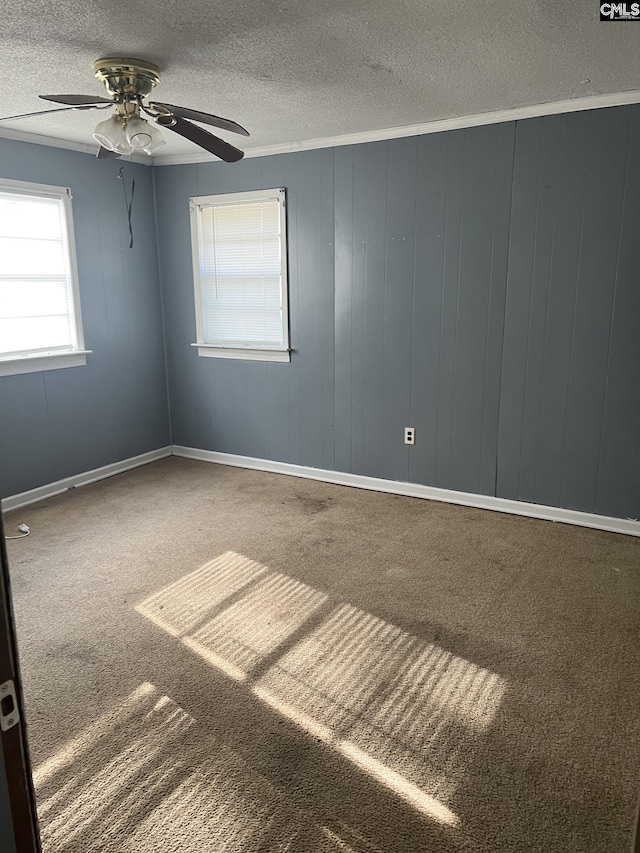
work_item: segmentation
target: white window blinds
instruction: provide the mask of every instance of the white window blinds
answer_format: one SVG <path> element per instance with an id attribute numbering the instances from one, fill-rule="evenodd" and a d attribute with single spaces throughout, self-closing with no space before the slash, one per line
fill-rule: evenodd
<path id="1" fill-rule="evenodd" d="M 198 277 L 200 305 L 199 339 L 201 343 L 222 347 L 283 350 L 287 347 L 286 328 L 286 250 L 284 242 L 284 193 L 279 190 L 257 193 L 245 193 L 232 196 L 194 199 L 198 220 Z"/>
<path id="2" fill-rule="evenodd" d="M 65 202 L 63 197 L 43 197 L 1 190 L 0 195 L 0 358 L 39 353 L 74 351 L 76 344 L 76 330 L 73 306 L 73 286 L 71 274 L 65 215 Z"/>

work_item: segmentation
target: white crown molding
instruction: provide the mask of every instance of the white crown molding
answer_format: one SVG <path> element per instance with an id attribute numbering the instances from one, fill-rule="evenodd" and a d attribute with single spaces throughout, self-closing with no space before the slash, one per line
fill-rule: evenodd
<path id="1" fill-rule="evenodd" d="M 577 98 L 437 120 L 416 124 L 271 145 L 245 149 L 245 157 L 257 157 L 394 139 L 537 117 L 640 103 L 640 90 L 581 97 Z M 25 142 L 81 152 L 96 156 L 97 148 L 94 144 L 85 143 L 0 127 L 0 137 Z M 152 157 L 142 154 L 130 155 L 122 160 L 157 166 L 181 165 L 221 161 L 200 149 L 190 153 L 158 155 Z"/>
<path id="2" fill-rule="evenodd" d="M 96 156 L 99 148 L 95 143 L 85 143 L 18 130 L 0 127 L 0 138 L 16 141 L 64 149 Z M 134 162 L 149 166 L 153 165 L 152 158 L 145 154 L 133 154 L 122 158 L 120 162 Z"/>
<path id="3" fill-rule="evenodd" d="M 334 136 L 245 149 L 245 158 L 266 156 L 278 154 L 357 144 L 435 133 L 452 130 L 550 115 L 640 103 L 640 89 L 626 92 L 591 96 L 495 111 L 472 115 L 460 116 L 417 124 Z M 157 155 L 153 157 L 153 166 L 182 165 L 209 162 L 220 162 L 217 158 L 200 150 L 191 154 Z"/>
<path id="4" fill-rule="evenodd" d="M 173 455 L 196 460 L 316 480 L 324 482 L 376 491 L 473 507 L 493 511 L 580 526 L 640 537 L 640 520 L 623 519 L 494 497 L 456 491 L 417 484 L 383 479 L 279 462 L 174 445 L 172 449 Z"/>
<path id="5" fill-rule="evenodd" d="M 58 495 L 72 488 L 83 486 L 158 460 L 172 455 L 171 445 L 155 450 L 148 452 L 86 472 L 59 480 L 28 491 L 4 498 L 1 502 L 2 509 L 5 513 Z"/>

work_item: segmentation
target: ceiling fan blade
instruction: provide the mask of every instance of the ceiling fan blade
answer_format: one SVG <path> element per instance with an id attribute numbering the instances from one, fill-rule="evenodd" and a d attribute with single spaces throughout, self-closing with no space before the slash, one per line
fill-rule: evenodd
<path id="1" fill-rule="evenodd" d="M 55 109 L 33 112 L 25 114 L 4 117 L 0 117 L 0 121 L 4 121 L 15 120 L 34 116 L 73 110 L 88 110 L 97 108 L 88 104 L 83 106 L 75 106 L 63 107 Z"/>
<path id="2" fill-rule="evenodd" d="M 249 132 L 237 123 L 231 120 L 196 110 L 159 102 L 152 102 L 148 105 L 152 107 L 155 106 L 169 110 L 176 117 L 196 121 L 212 125 L 222 129 L 246 136 L 250 136 Z"/>
<path id="3" fill-rule="evenodd" d="M 205 130 L 192 124 L 187 120 L 177 117 L 160 116 L 157 122 L 161 127 L 170 129 L 226 162 L 237 162 L 244 156 L 244 152 L 240 150 Z"/>
<path id="4" fill-rule="evenodd" d="M 113 103 L 112 99 L 108 99 L 100 96 L 82 95 L 73 94 L 71 95 L 40 95 L 39 97 L 44 100 L 74 106 L 86 106 L 104 103 Z"/>
<path id="5" fill-rule="evenodd" d="M 114 151 L 108 149 L 103 146 L 101 146 L 97 154 L 97 159 L 116 159 L 121 157 L 121 154 Z"/>

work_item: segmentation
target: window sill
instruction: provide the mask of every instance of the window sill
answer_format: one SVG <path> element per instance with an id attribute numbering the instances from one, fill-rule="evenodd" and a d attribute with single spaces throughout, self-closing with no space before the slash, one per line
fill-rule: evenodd
<path id="1" fill-rule="evenodd" d="M 217 347 L 215 346 L 195 343 L 190 345 L 197 348 L 199 357 L 246 360 L 279 362 L 290 362 L 290 353 L 289 349 L 281 350 Z"/>
<path id="2" fill-rule="evenodd" d="M 81 351 L 14 357 L 0 358 L 0 376 L 14 375 L 80 366 L 86 365 L 86 355 L 90 353 L 90 349 Z"/>

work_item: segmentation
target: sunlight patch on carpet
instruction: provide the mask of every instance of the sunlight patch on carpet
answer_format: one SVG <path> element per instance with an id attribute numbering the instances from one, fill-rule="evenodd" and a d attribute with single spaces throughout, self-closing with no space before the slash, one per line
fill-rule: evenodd
<path id="1" fill-rule="evenodd" d="M 172 634 L 202 658 L 233 679 L 246 682 L 254 695 L 318 740 L 330 745 L 341 755 L 420 812 L 443 825 L 455 827 L 459 821 L 451 806 L 456 792 L 501 703 L 507 685 L 500 676 L 369 613 L 345 603 L 332 603 L 327 594 L 230 551 L 139 604 L 136 610 Z M 188 600 L 205 590 L 206 603 Z"/>
<path id="2" fill-rule="evenodd" d="M 50 758 L 46 760 L 33 771 L 33 779 L 35 787 L 40 787 L 48 782 L 54 776 L 73 764 L 78 757 L 92 748 L 104 737 L 109 737 L 116 728 L 126 724 L 127 719 L 149 703 L 149 698 L 155 695 L 155 688 L 150 683 L 146 682 L 139 686 L 131 695 L 118 706 L 98 719 L 94 724 L 70 741 L 61 749 Z"/>
<path id="3" fill-rule="evenodd" d="M 327 601 L 327 595 L 290 577 L 270 571 L 265 567 L 234 552 L 227 552 L 136 605 L 135 610 L 171 635 L 179 638 L 184 645 L 234 680 L 243 681 L 252 670 L 258 666 L 306 622 Z"/>
<path id="4" fill-rule="evenodd" d="M 291 634 L 307 621 L 327 599 L 326 595 L 294 579 L 280 574 L 270 573 L 249 590 L 242 598 L 231 605 L 191 635 L 185 642 L 189 647 L 206 658 L 212 654 L 246 675 L 287 640 Z"/>
<path id="5" fill-rule="evenodd" d="M 350 605 L 341 605 L 271 666 L 254 685 L 254 694 L 315 737 L 331 744 L 336 750 L 419 811 L 444 824 L 455 826 L 459 819 L 449 807 L 468 764 L 481 744 L 480 737 L 492 721 L 506 688 L 501 677 Z"/>
<path id="6" fill-rule="evenodd" d="M 204 621 L 212 610 L 219 606 L 227 599 L 254 581 L 266 572 L 265 567 L 234 552 L 229 551 L 223 554 L 146 599 L 134 609 L 172 635 L 179 637 L 192 631 Z"/>
<path id="7" fill-rule="evenodd" d="M 83 846 L 88 835 L 98 843 L 91 833 L 117 838 L 131 827 L 132 815 L 140 804 L 156 797 L 176 771 L 178 764 L 173 747 L 194 723 L 193 718 L 167 697 L 161 695 L 152 685 L 145 683 L 111 712 L 103 716 L 80 737 L 75 739 L 34 772 L 41 835 L 44 851 L 70 851 Z"/>
<path id="8" fill-rule="evenodd" d="M 43 853 L 223 853 L 242 853 L 259 849 L 269 853 L 354 853 L 351 845 L 299 809 L 233 750 L 202 728 L 193 717 L 150 683 L 144 683 L 37 769 L 35 778 Z"/>

